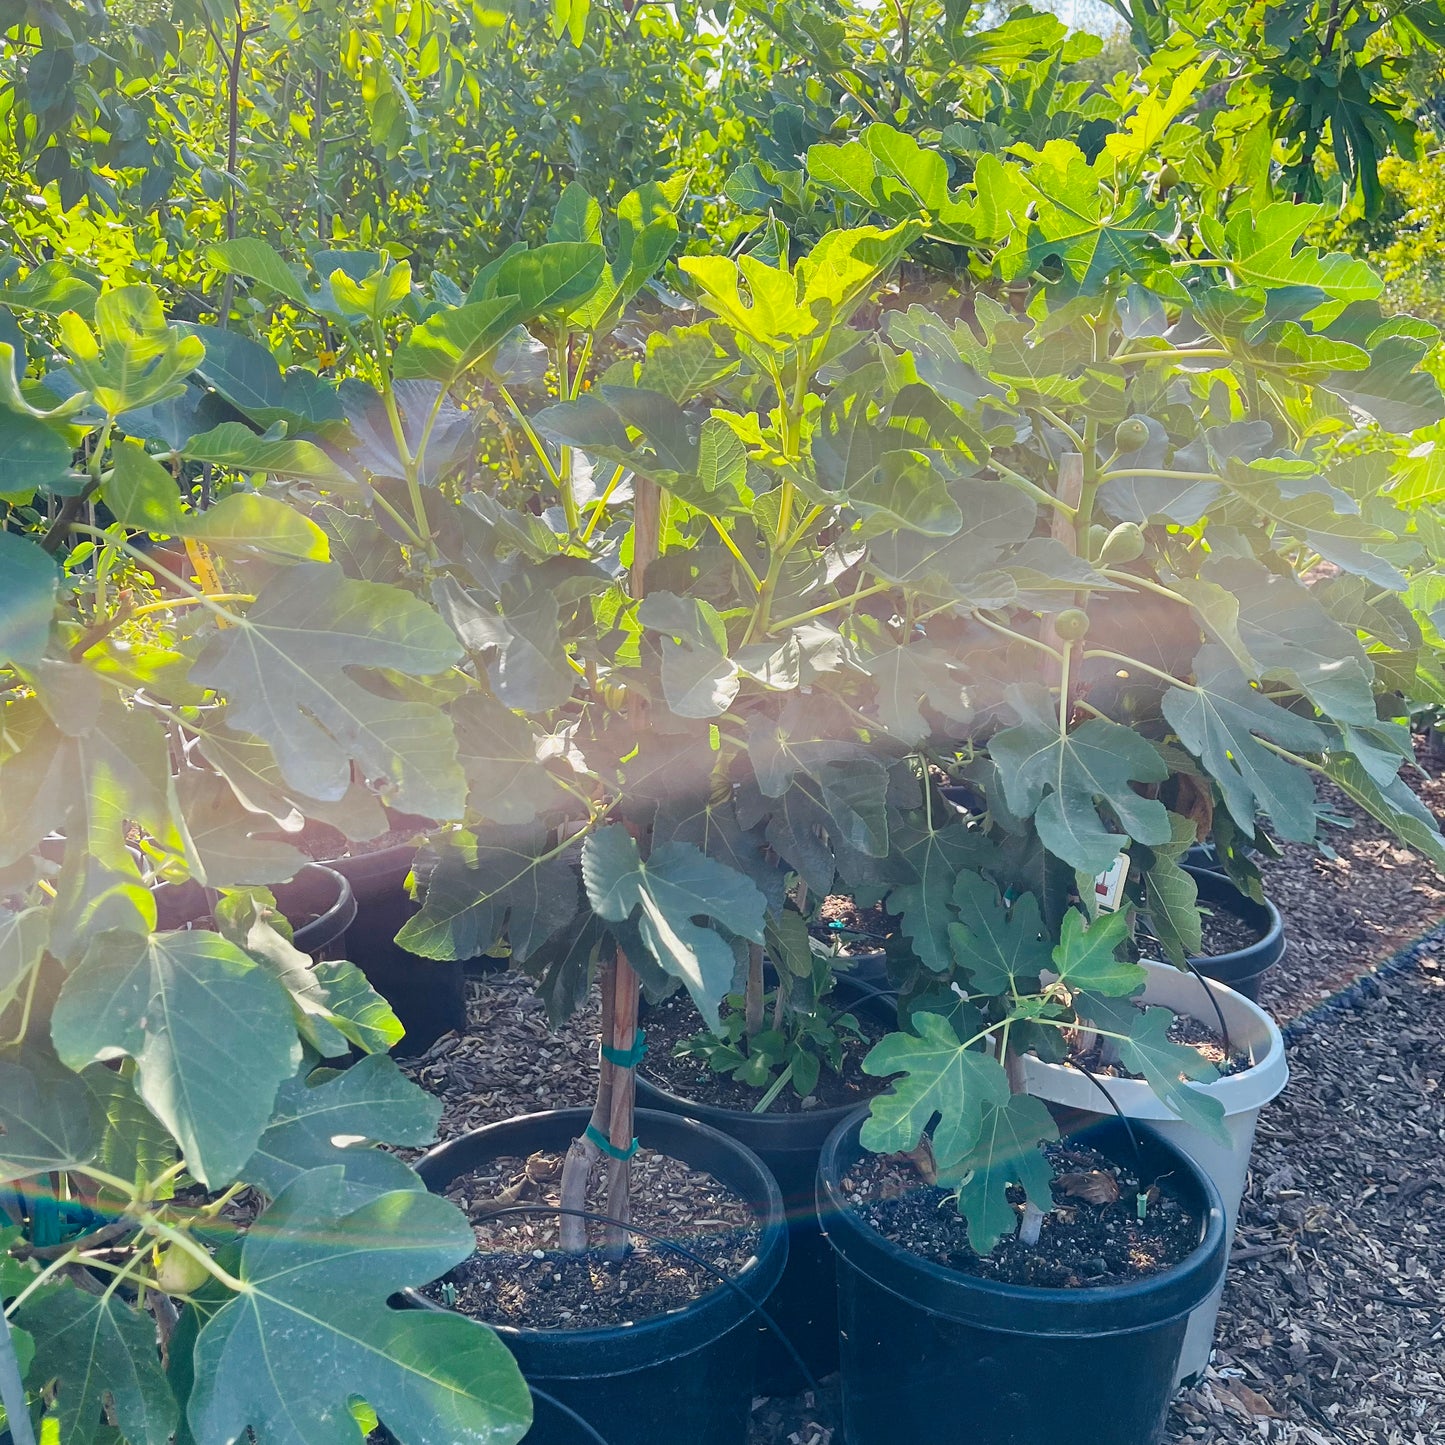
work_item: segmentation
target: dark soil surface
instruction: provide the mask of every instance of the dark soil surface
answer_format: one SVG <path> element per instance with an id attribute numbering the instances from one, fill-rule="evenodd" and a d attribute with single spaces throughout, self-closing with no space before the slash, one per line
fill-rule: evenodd
<path id="1" fill-rule="evenodd" d="M 641 1074 L 668 1092 L 719 1108 L 751 1111 L 767 1091 L 741 1083 L 729 1075 L 715 1073 L 696 1057 L 673 1057 L 673 1045 L 698 1033 L 699 1017 L 689 998 L 678 994 L 646 1014 L 645 1023 L 648 1039 L 648 1053 L 640 1068 Z M 843 1034 L 843 1068 L 838 1072 L 823 1068 L 815 1092 L 803 1099 L 787 1085 L 770 1106 L 769 1113 L 792 1113 L 857 1104 L 884 1090 L 888 1082 L 864 1074 L 860 1064 L 873 1044 L 891 1029 L 863 1014 L 854 1013 L 861 1037 Z"/>
<path id="2" fill-rule="evenodd" d="M 1048 1288 L 1076 1288 L 1124 1283 L 1157 1273 L 1183 1260 L 1199 1240 L 1199 1222 L 1165 1186 L 1152 1190 L 1146 1219 L 1138 1220 L 1136 1202 L 1141 1185 L 1130 1169 L 1120 1167 L 1095 1149 L 1062 1143 L 1044 1146 L 1056 1173 L 1053 1188 L 1055 1208 L 1044 1216 L 1038 1245 L 1027 1249 L 1015 1237 L 1002 1240 L 988 1256 L 980 1258 L 968 1244 L 966 1224 L 944 1188 L 926 1185 L 909 1159 L 899 1156 L 864 1156 L 842 1182 L 856 1210 L 877 1232 L 918 1256 L 961 1273 L 1002 1283 Z M 1024 1198 L 1021 1190 L 1009 1191 L 1021 1215 Z"/>
<path id="3" fill-rule="evenodd" d="M 1263 932 L 1235 914 L 1215 905 L 1202 915 L 1202 949 L 1199 958 L 1215 958 L 1251 947 L 1263 938 Z"/>
<path id="4" fill-rule="evenodd" d="M 534 1328 L 581 1329 L 623 1324 L 682 1308 L 719 1285 L 705 1269 L 659 1243 L 639 1237 L 621 1261 L 608 1260 L 599 1249 L 578 1257 L 558 1250 L 558 1218 L 543 1214 L 488 1217 L 490 1210 L 501 1203 L 557 1203 L 563 1155 L 539 1152 L 528 1159 L 503 1158 L 454 1182 L 446 1195 L 472 1218 L 479 1250 L 426 1293 L 488 1323 Z M 634 1223 L 676 1241 L 726 1275 L 738 1274 L 755 1253 L 760 1235 L 746 1202 L 708 1173 L 643 1148 L 632 1162 Z M 586 1207 L 605 1213 L 604 1186 L 599 1173 L 595 1172 Z"/>

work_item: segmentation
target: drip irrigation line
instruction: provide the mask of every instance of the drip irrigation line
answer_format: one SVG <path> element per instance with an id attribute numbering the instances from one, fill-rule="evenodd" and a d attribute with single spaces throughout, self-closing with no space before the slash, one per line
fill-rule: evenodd
<path id="1" fill-rule="evenodd" d="M 1121 1109 L 1110 1092 L 1096 1075 L 1085 1065 L 1075 1059 L 1075 1065 L 1104 1096 L 1125 1130 L 1134 1156 L 1137 1176 L 1141 1185 L 1144 1181 L 1145 1167 L 1138 1141 L 1129 1119 Z"/>
<path id="2" fill-rule="evenodd" d="M 772 1334 L 781 1342 L 811 1391 L 818 1395 L 820 1386 L 793 1343 L 762 1304 L 756 1301 L 732 1278 L 695 1253 L 658 1232 L 598 1212 L 543 1204 L 512 1204 L 489 1212 L 487 1217 L 492 1219 L 519 1213 L 547 1213 L 583 1219 L 590 1222 L 610 1225 L 647 1239 L 682 1256 L 698 1266 L 740 1297 L 752 1312 L 759 1316 Z"/>
<path id="3" fill-rule="evenodd" d="M 896 1005 L 898 1001 L 898 990 L 891 986 L 870 985 L 857 980 L 848 979 L 850 983 L 854 983 L 864 996 L 852 1003 L 835 1010 L 832 1015 L 833 1022 L 852 1010 L 859 1003 L 866 1003 L 878 998 L 891 1001 Z"/>
<path id="4" fill-rule="evenodd" d="M 580 1427 L 595 1445 L 609 1445 L 608 1441 L 578 1412 L 551 1394 L 536 1387 L 528 1381 L 528 1389 L 535 1400 L 544 1403 L 564 1416 L 574 1425 Z"/>
<path id="5" fill-rule="evenodd" d="M 1210 982 L 1196 966 L 1193 960 L 1186 958 L 1185 963 L 1188 970 L 1198 979 L 1213 1007 L 1219 1024 L 1224 1045 L 1226 1063 L 1231 1058 L 1233 1051 L 1228 1028 L 1220 1003 Z"/>

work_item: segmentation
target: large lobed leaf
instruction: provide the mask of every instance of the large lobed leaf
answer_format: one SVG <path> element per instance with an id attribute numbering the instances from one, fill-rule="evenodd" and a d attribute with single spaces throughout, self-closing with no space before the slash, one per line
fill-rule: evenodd
<path id="1" fill-rule="evenodd" d="M 73 1069 L 127 1055 L 136 1060 L 138 1094 L 181 1144 L 191 1173 L 204 1184 L 221 1187 L 233 1180 L 250 1157 L 269 1118 L 278 1086 L 295 1072 L 301 1056 L 289 995 L 273 974 L 220 935 L 196 931 L 142 935 L 115 931 L 98 934 L 65 983 L 52 1015 L 52 1033 L 59 1058 Z"/>
<path id="2" fill-rule="evenodd" d="M 7 531 L 0 531 L 0 665 L 30 666 L 45 655 L 61 577 L 60 570 L 55 561 L 33 542 Z M 4 461 L 4 414 L 0 412 L 0 464 Z"/>
<path id="3" fill-rule="evenodd" d="M 1166 810 L 1157 800 L 1143 798 L 1130 786 L 1134 782 L 1162 782 L 1168 775 L 1168 767 L 1145 739 L 1128 727 L 1096 718 L 1064 734 L 1033 709 L 1028 721 L 994 735 L 989 750 L 999 768 L 1008 807 L 1020 817 L 1034 817 L 1039 835 L 1050 851 L 1079 871 L 1092 875 L 1104 871 L 1130 839 L 1149 844 L 1168 841 L 1170 833 Z M 1127 832 L 1113 833 L 1102 823 L 1096 805 L 1104 801 Z"/>
<path id="4" fill-rule="evenodd" d="M 968 1153 L 939 1160 L 939 1182 L 957 1185 L 959 1211 L 966 1217 L 970 1245 L 978 1255 L 987 1255 L 999 1240 L 1015 1231 L 1019 1216 L 1008 1196 L 1010 1185 L 1019 1185 L 1032 1205 L 1044 1211 L 1052 1206 L 1053 1168 L 1039 1146 L 1058 1137 L 1058 1129 L 1044 1102 L 1028 1096 L 1014 1095 L 984 1107 L 976 1141 Z"/>
<path id="5" fill-rule="evenodd" d="M 388 1191 L 353 1209 L 341 1168 L 321 1168 L 302 1175 L 286 1188 L 243 1242 L 235 1271 L 247 1288 L 207 1320 L 196 1339 L 187 1419 L 197 1445 L 230 1445 L 250 1428 L 268 1445 L 356 1445 L 359 1430 L 348 1403 L 355 1396 L 368 1402 L 400 1445 L 515 1445 L 531 1425 L 530 1395 L 510 1354 L 492 1331 L 457 1314 L 390 1309 L 387 1298 L 404 1287 L 428 1282 L 462 1261 L 476 1247 L 471 1227 L 452 1204 L 422 1190 Z"/>
<path id="6" fill-rule="evenodd" d="M 451 727 L 444 715 L 429 703 L 388 697 L 363 685 L 350 669 L 383 667 L 415 678 L 443 672 L 459 659 L 460 650 L 450 630 L 431 608 L 397 588 L 348 578 L 336 564 L 302 563 L 281 574 L 237 623 L 217 632 L 192 670 L 193 681 L 220 691 L 229 701 L 229 725 L 270 742 L 286 781 L 300 792 L 324 799 L 340 799 L 349 787 L 353 761 L 390 804 L 433 818 L 459 815 L 464 787 Z"/>
<path id="7" fill-rule="evenodd" d="M 575 849 L 547 847 L 547 830 L 536 822 L 522 825 L 489 827 L 479 836 L 462 833 L 437 842 L 439 857 L 426 879 L 422 909 L 406 923 L 396 938 L 400 946 L 426 959 L 471 959 L 487 951 L 505 935 L 519 963 L 572 920 L 578 910 Z"/>
<path id="8" fill-rule="evenodd" d="M 860 1137 L 864 1147 L 883 1154 L 914 1149 L 937 1115 L 931 1141 L 936 1158 L 949 1161 L 966 1157 L 979 1141 L 987 1109 L 1005 1104 L 1010 1096 L 1008 1080 L 1002 1065 L 976 1045 L 966 1047 L 947 1018 L 931 1013 L 914 1013 L 911 1022 L 914 1032 L 889 1034 L 873 1047 L 864 1060 L 864 1070 L 875 1077 L 902 1076 L 888 1093 L 874 1097 Z"/>
<path id="9" fill-rule="evenodd" d="M 1032 893 L 1025 893 L 1007 905 L 993 884 L 975 872 L 961 872 L 954 886 L 952 900 L 958 912 L 958 921 L 951 923 L 947 930 L 956 963 L 967 972 L 974 991 L 985 993 L 1004 993 L 1012 989 L 1036 990 L 1040 973 L 1053 962 L 1036 899 Z"/>
<path id="10" fill-rule="evenodd" d="M 92 1161 L 100 1145 L 104 1122 L 101 1105 L 86 1080 L 62 1065 L 48 1048 L 30 1046 L 0 1052 L 0 1182 L 52 1171 L 74 1169 Z"/>
<path id="11" fill-rule="evenodd" d="M 1201 649 L 1194 662 L 1195 682 L 1190 689 L 1171 688 L 1162 701 L 1163 714 L 1182 742 L 1201 762 L 1220 787 L 1226 806 L 1238 826 L 1252 836 L 1258 811 L 1268 814 L 1284 838 L 1305 841 L 1315 836 L 1314 787 L 1303 770 L 1265 746 L 1265 741 L 1307 754 L 1322 750 L 1325 732 L 1314 722 L 1286 710 L 1252 687 L 1222 644 L 1210 644 Z"/>
<path id="12" fill-rule="evenodd" d="M 1109 996 L 1130 996 L 1141 990 L 1146 982 L 1146 971 L 1138 964 L 1118 959 L 1117 952 L 1131 937 L 1131 923 L 1127 910 L 1104 914 L 1089 922 L 1079 909 L 1069 909 L 1064 915 L 1060 939 L 1052 954 L 1053 968 L 1060 982 L 1071 989 Z"/>
<path id="13" fill-rule="evenodd" d="M 420 1180 L 397 1155 L 372 1147 L 373 1142 L 420 1147 L 433 1141 L 442 1105 L 409 1080 L 386 1055 L 370 1055 L 341 1072 L 312 1078 L 306 1071 L 280 1085 L 272 1116 L 254 1154 L 242 1172 L 244 1178 L 274 1198 L 308 1170 L 340 1165 L 344 1174 L 344 1206 L 353 1208 L 378 1193 L 421 1187 Z"/>
<path id="14" fill-rule="evenodd" d="M 685 985 L 709 1027 L 718 1028 L 718 1006 L 732 985 L 736 961 L 731 946 L 716 929 L 693 921 L 702 916 L 759 945 L 764 942 L 765 897 L 748 877 L 706 855 L 689 843 L 673 841 L 655 848 L 645 861 L 627 828 L 611 824 L 588 837 L 582 852 L 583 879 L 589 900 L 599 917 L 614 923 L 633 921 L 644 944 L 660 969 Z"/>
<path id="15" fill-rule="evenodd" d="M 96 1439 L 97 1425 L 109 1409 L 129 1445 L 168 1445 L 177 1422 L 179 1409 L 155 1348 L 155 1322 L 115 1293 L 92 1294 L 72 1284 L 42 1291 L 23 1306 L 17 1317 L 34 1340 L 35 1354 L 26 1378 L 29 1389 L 50 1388 L 54 1397 L 47 1413 L 59 1423 L 58 1445 L 88 1445 Z"/>

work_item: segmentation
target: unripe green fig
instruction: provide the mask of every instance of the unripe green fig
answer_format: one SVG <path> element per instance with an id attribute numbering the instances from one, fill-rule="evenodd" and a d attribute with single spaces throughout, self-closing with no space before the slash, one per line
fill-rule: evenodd
<path id="1" fill-rule="evenodd" d="M 1145 537 L 1139 525 L 1133 522 L 1124 522 L 1115 527 L 1106 537 L 1095 555 L 1099 564 L 1127 563 L 1138 559 L 1144 551 Z"/>
<path id="2" fill-rule="evenodd" d="M 1141 417 L 1130 417 L 1119 423 L 1116 429 L 1114 440 L 1116 450 L 1119 455 L 1127 455 L 1137 452 L 1149 442 L 1151 433 L 1147 424 Z"/>
<path id="3" fill-rule="evenodd" d="M 1101 524 L 1095 523 L 1090 526 L 1087 536 L 1087 555 L 1090 559 L 1099 557 L 1104 547 L 1109 534 L 1109 529 Z"/>
<path id="4" fill-rule="evenodd" d="M 172 1244 L 162 1252 L 156 1272 L 155 1281 L 157 1287 L 164 1293 L 174 1295 L 188 1295 L 198 1290 L 208 1277 L 208 1271 L 198 1259 Z"/>
<path id="5" fill-rule="evenodd" d="M 1058 637 L 1065 642 L 1072 642 L 1080 640 L 1087 634 L 1090 624 L 1090 618 L 1081 608 L 1068 608 L 1058 614 L 1054 620 L 1054 629 Z"/>

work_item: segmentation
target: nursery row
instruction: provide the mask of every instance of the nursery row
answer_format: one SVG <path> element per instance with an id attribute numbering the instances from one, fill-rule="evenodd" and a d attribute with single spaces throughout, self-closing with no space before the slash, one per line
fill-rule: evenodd
<path id="1" fill-rule="evenodd" d="M 739 1441 L 756 1357 L 770 1389 L 841 1364 L 852 1445 L 935 1436 L 941 1405 L 963 1439 L 1149 1442 L 1174 1384 L 1204 1364 L 1255 1117 L 1284 1081 L 1278 1032 L 1247 996 L 1283 945 L 1257 867 L 1279 841 L 1315 839 L 1319 774 L 1437 863 L 1445 841 L 1407 784 L 1412 716 L 1441 700 L 1440 387 L 1423 369 L 1434 328 L 1381 312 L 1379 277 L 1309 239 L 1323 209 L 1274 198 L 1270 155 L 1176 122 L 1229 57 L 1176 36 L 1126 85 L 1024 102 L 1062 28 L 1019 16 L 955 58 L 1011 116 L 949 133 L 859 115 L 743 165 L 728 186 L 768 215 L 738 248 L 681 245 L 688 177 L 644 182 L 607 207 L 575 181 L 554 196 L 546 239 L 504 247 L 466 277 L 379 248 L 287 252 L 235 233 L 205 253 L 213 307 L 37 254 L 0 262 L 0 1332 L 0 1395 L 13 1442 L 346 1445 L 379 1430 L 406 1444 L 568 1439 Z M 592 1111 L 513 1120 L 426 1157 L 439 1109 L 388 1057 L 457 1025 L 465 973 L 505 964 L 530 976 L 554 1021 L 598 1000 L 597 1096 Z M 1071 1381 L 1067 1418 L 1039 1380 Z"/>

